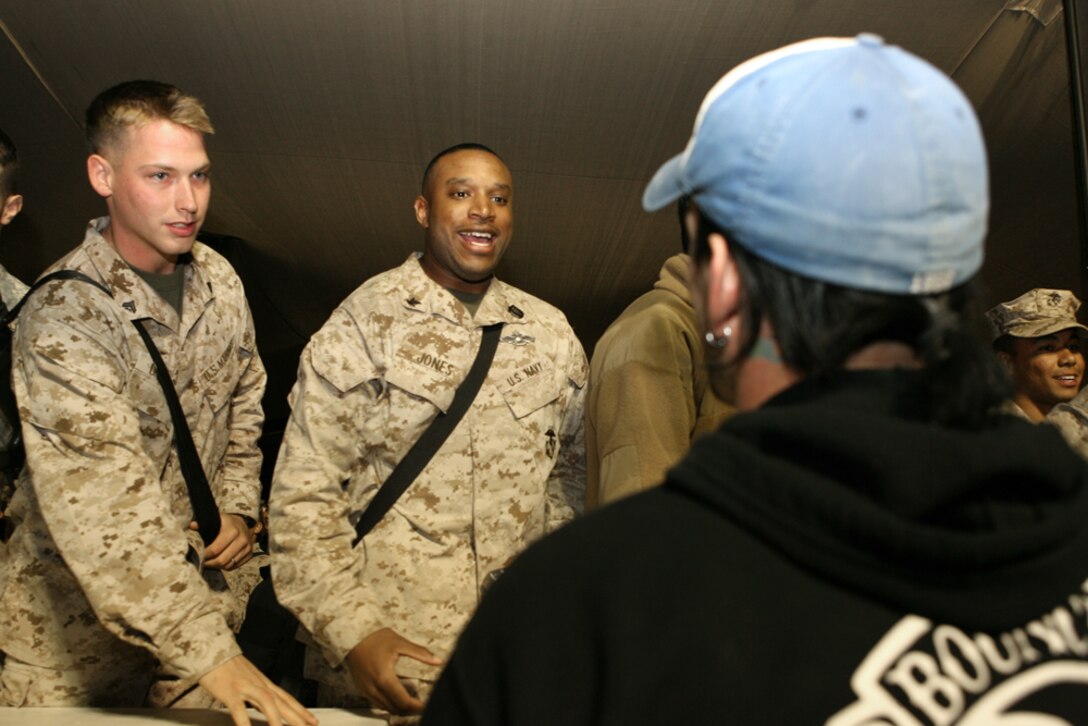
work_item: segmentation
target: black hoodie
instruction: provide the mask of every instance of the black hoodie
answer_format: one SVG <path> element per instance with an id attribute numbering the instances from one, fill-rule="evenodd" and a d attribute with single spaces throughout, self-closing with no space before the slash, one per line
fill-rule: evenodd
<path id="1" fill-rule="evenodd" d="M 616 503 L 567 527 L 527 552 L 484 599 L 432 697 L 424 724 L 808 724 L 999 724 L 1004 716 L 1050 714 L 1075 724 L 1088 722 L 1088 469 L 1053 430 L 1003 416 L 981 431 L 940 427 L 915 416 L 911 394 L 915 373 L 856 372 L 797 385 L 754 412 L 732 418 L 720 431 L 700 440 L 659 489 Z"/>

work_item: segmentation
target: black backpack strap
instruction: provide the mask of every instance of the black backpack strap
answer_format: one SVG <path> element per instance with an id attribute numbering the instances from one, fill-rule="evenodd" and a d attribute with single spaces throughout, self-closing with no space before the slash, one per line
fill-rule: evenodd
<path id="1" fill-rule="evenodd" d="M 112 291 L 102 283 L 78 271 L 67 269 L 61 269 L 45 275 L 34 282 L 20 300 L 3 318 L 3 325 L 9 325 L 13 322 L 32 293 L 46 284 L 55 280 L 76 280 L 91 284 L 101 290 L 108 296 L 112 297 Z"/>
<path id="2" fill-rule="evenodd" d="M 143 340 L 154 363 L 157 377 L 164 393 L 174 426 L 174 437 L 180 465 L 187 487 L 201 537 L 205 545 L 209 545 L 218 536 L 221 525 L 221 518 L 196 449 L 192 436 L 174 386 L 160 352 L 140 320 L 132 320 L 133 324 Z"/>
<path id="3" fill-rule="evenodd" d="M 501 322 L 484 327 L 480 348 L 468 373 L 457 389 L 448 411 L 439 413 L 385 481 L 367 507 L 357 525 L 353 547 L 375 526 L 425 467 L 452 432 L 473 402 L 486 376 L 495 354 L 503 326 Z"/>

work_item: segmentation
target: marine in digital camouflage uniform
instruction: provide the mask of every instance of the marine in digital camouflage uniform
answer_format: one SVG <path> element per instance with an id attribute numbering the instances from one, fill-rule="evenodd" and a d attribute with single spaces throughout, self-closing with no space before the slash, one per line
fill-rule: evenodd
<path id="1" fill-rule="evenodd" d="M 0 675 L 0 706 L 140 706 L 169 704 L 161 699 L 196 696 L 185 705 L 210 705 L 216 698 L 231 709 L 235 723 L 244 723 L 246 701 L 265 713 L 281 711 L 292 724 L 317 722 L 241 656 L 231 630 L 245 611 L 243 562 L 252 562 L 253 535 L 243 518 L 258 515 L 260 453 L 258 448 L 266 374 L 256 351 L 253 324 L 240 280 L 224 258 L 195 240 L 211 194 L 203 135 L 213 130 L 199 101 L 166 84 L 136 80 L 100 93 L 88 110 L 88 178 L 112 215 L 92 221 L 82 244 L 50 268 L 77 270 L 108 287 L 110 295 L 85 281 L 53 281 L 33 294 L 21 313 L 14 341 L 14 380 L 27 456 L 27 468 L 18 481 L 11 509 L 16 526 L 7 551 L 7 584 L 0 598 L 0 648 L 6 656 Z M 176 452 L 173 423 L 149 353 L 134 324 L 150 332 L 173 382 L 223 522 L 219 535 L 206 547 L 191 525 L 194 515 Z"/>
<path id="2" fill-rule="evenodd" d="M 341 304 L 304 350 L 291 400 L 292 411 L 274 476 L 270 507 L 270 532 L 274 579 L 279 599 L 298 616 L 324 655 L 308 659 L 312 675 L 358 695 L 334 697 L 405 713 L 418 709 L 420 701 L 399 705 L 395 695 L 366 693 L 352 657 L 367 649 L 367 638 L 388 627 L 400 639 L 397 653 L 387 663 L 422 699 L 440 670 L 427 652 L 445 658 L 487 584 L 531 541 L 569 520 L 582 508 L 585 480 L 582 416 L 587 363 L 581 346 L 560 310 L 491 276 L 511 232 L 509 173 L 493 152 L 469 146 L 435 158 L 432 183 L 417 203 L 417 216 L 427 230 L 424 256 L 412 255 L 402 265 L 368 280 Z M 439 411 L 446 410 L 476 356 L 484 325 L 505 322 L 492 366 L 470 410 L 422 473 L 360 544 L 353 548 L 354 525 L 380 486 Z M 474 291 L 478 305 L 474 315 L 461 300 Z M 500 192 L 489 186 L 494 173 Z"/>
<path id="3" fill-rule="evenodd" d="M 0 230 L 11 222 L 23 208 L 23 195 L 19 193 L 20 163 L 17 149 L 10 138 L 0 129 Z M 28 286 L 0 265 L 0 297 L 6 307 L 11 308 L 20 300 L 27 290 Z"/>
<path id="4" fill-rule="evenodd" d="M 4 306 L 2 310 L 8 310 L 15 306 L 26 292 L 28 286 L 0 265 L 0 298 Z M 0 470 L 0 518 L 6 518 L 6 509 L 14 492 L 14 482 L 5 471 Z M 0 452 L 6 454 L 13 440 L 15 431 L 12 422 L 8 421 L 6 416 L 0 413 Z M 7 538 L 6 523 L 0 521 L 0 540 Z M 3 575 L 0 571 L 0 590 L 3 583 Z M 0 544 L 0 549 L 5 545 Z"/>
<path id="5" fill-rule="evenodd" d="M 19 400 L 30 473 L 21 477 L 11 509 L 18 525 L 9 544 L 9 581 L 0 603 L 8 617 L 0 624 L 0 646 L 9 657 L 54 670 L 91 670 L 108 657 L 129 665 L 133 674 L 147 674 L 157 659 L 178 676 L 192 679 L 240 652 L 220 607 L 197 569 L 186 561 L 189 548 L 204 549 L 198 533 L 187 528 L 194 515 L 178 464 L 170 415 L 149 354 L 131 321 L 144 320 L 169 369 L 220 510 L 257 515 L 260 456 L 256 443 L 263 419 L 260 403 L 266 376 L 255 348 L 253 327 L 240 281 L 225 259 L 198 242 L 187 270 L 182 317 L 139 278 L 101 235 L 108 218 L 93 221 L 83 244 L 50 269 L 75 269 L 109 286 L 114 297 L 79 281 L 54 281 L 34 294 L 22 311 L 16 333 L 15 389 Z"/>
<path id="6" fill-rule="evenodd" d="M 0 230 L 12 221 L 21 210 L 23 205 L 23 197 L 18 192 L 20 164 L 16 147 L 8 136 L 0 129 Z M 28 286 L 0 265 L 0 302 L 4 303 L 0 309 L 0 313 L 5 313 L 16 305 L 27 291 Z M 0 469 L 0 540 L 5 540 L 8 534 L 7 523 L 2 519 L 13 492 L 13 481 L 6 471 Z M 0 412 L 0 457 L 6 453 L 13 439 L 13 424 Z M 0 572 L 0 590 L 3 585 L 2 572 Z M 0 542 L 0 553 L 4 545 Z"/>
<path id="7" fill-rule="evenodd" d="M 1081 303 L 1070 290 L 1035 288 L 1012 300 L 998 304 L 987 312 L 995 350 L 1013 380 L 1015 394 L 1003 407 L 1006 412 L 1037 423 L 1044 422 L 1057 428 L 1070 445 L 1088 459 L 1088 397 L 1081 390 L 1084 384 L 1085 364 L 1084 346 L 1087 327 L 1077 321 L 1076 315 Z"/>

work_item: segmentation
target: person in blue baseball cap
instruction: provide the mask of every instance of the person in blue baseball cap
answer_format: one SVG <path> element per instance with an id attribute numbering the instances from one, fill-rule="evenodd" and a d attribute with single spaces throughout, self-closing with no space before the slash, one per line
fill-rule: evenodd
<path id="1" fill-rule="evenodd" d="M 739 414 L 696 443 L 660 486 L 577 520 L 526 551 L 487 594 L 434 691 L 423 724 L 957 724 L 997 723 L 1009 719 L 1088 723 L 1088 469 L 1053 430 L 997 413 L 1008 386 L 989 349 L 972 281 L 982 263 L 988 208 L 986 151 L 972 106 L 951 80 L 927 62 L 872 35 L 807 40 L 754 58 L 727 73 L 706 95 L 687 148 L 653 175 L 642 200 L 649 211 L 682 201 L 692 262 L 691 288 L 712 382 L 735 371 Z"/>

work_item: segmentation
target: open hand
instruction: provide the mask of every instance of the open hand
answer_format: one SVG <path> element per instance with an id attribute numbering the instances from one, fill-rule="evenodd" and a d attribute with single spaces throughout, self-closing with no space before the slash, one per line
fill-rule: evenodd
<path id="1" fill-rule="evenodd" d="M 226 706 L 236 726 L 251 726 L 251 721 L 246 711 L 247 703 L 261 712 L 267 719 L 270 726 L 316 726 L 318 719 L 285 691 L 274 684 L 244 656 L 239 655 L 232 658 L 208 673 L 199 680 L 200 685 Z"/>
<path id="2" fill-rule="evenodd" d="M 398 715 L 417 714 L 422 712 L 424 704 L 419 698 L 409 692 L 397 676 L 395 668 L 397 660 L 402 656 L 409 657 L 430 665 L 439 666 L 443 662 L 426 648 L 407 640 L 391 629 L 385 628 L 370 634 L 352 649 L 346 657 L 346 663 L 360 694 L 366 697 L 374 706 Z"/>

